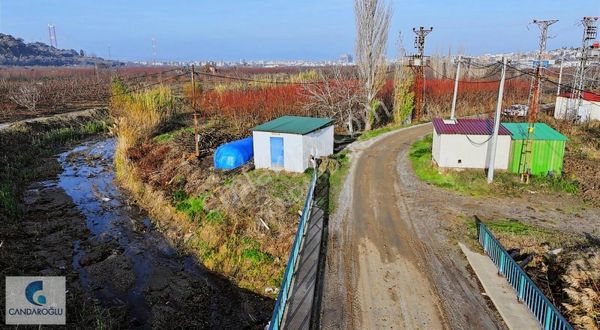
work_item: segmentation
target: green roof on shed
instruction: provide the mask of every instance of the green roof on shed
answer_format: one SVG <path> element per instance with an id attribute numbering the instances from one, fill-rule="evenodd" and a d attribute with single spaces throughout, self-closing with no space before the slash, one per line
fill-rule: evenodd
<path id="1" fill-rule="evenodd" d="M 282 133 L 297 134 L 304 135 L 312 132 L 324 127 L 329 126 L 333 123 L 333 120 L 328 118 L 302 117 L 298 116 L 283 116 L 257 126 L 252 129 L 254 131 L 261 131 Z"/>
<path id="2" fill-rule="evenodd" d="M 548 125 L 544 123 L 535 123 L 534 128 L 534 140 L 544 140 L 565 141 L 569 140 L 565 136 Z M 527 133 L 529 125 L 528 123 L 502 123 L 502 125 L 510 131 L 514 140 L 523 140 L 527 138 Z"/>

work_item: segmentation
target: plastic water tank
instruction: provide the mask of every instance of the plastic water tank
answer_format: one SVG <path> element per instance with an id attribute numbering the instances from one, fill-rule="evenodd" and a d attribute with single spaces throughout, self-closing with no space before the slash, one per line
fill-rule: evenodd
<path id="1" fill-rule="evenodd" d="M 253 137 L 249 137 L 244 139 L 233 141 L 222 145 L 217 148 L 214 155 L 214 167 L 217 169 L 228 170 L 237 168 L 248 162 L 253 156 Z"/>

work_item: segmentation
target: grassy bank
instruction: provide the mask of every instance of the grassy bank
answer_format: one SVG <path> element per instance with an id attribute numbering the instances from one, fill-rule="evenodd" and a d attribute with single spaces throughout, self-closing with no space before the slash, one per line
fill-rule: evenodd
<path id="1" fill-rule="evenodd" d="M 189 114 L 177 110 L 184 108 L 172 95 L 170 89 L 162 88 L 123 96 L 119 86 L 115 86 L 111 112 L 116 124 L 116 133 L 118 138 L 115 160 L 117 178 L 122 186 L 130 191 L 137 203 L 148 211 L 159 229 L 182 249 L 197 256 L 207 268 L 225 276 L 240 286 L 264 295 L 276 296 L 277 292 L 272 288 L 278 288 L 286 264 L 298 219 L 310 177 L 309 173 L 295 174 L 255 170 L 246 167 L 234 171 L 220 172 L 212 169 L 212 153 L 215 147 L 223 143 L 243 136 L 248 132 L 236 130 L 225 121 L 217 119 L 203 119 L 200 129 L 201 159 L 194 157 L 193 131 L 189 126 L 192 122 Z"/>
<path id="2" fill-rule="evenodd" d="M 432 161 L 432 135 L 430 134 L 424 138 L 416 142 L 411 146 L 409 155 L 413 169 L 418 177 L 422 180 L 437 186 L 455 191 L 465 195 L 477 196 L 496 195 L 498 194 L 512 196 L 517 195 L 526 190 L 530 191 L 554 193 L 564 193 L 574 195 L 578 193 L 578 186 L 576 182 L 564 177 L 553 178 L 541 177 L 534 177 L 528 185 L 522 184 L 518 176 L 514 174 L 506 172 L 499 172 L 495 173 L 493 184 L 487 184 L 487 176 L 483 170 L 445 171 L 441 171 Z"/>
<path id="3" fill-rule="evenodd" d="M 64 120 L 59 118 L 35 123 L 20 123 L 0 131 L 0 177 L 0 217 L 7 219 L 17 219 L 20 213 L 18 205 L 19 198 L 26 185 L 30 182 L 43 179 L 55 175 L 58 165 L 54 159 L 55 154 L 71 143 L 109 130 L 109 124 L 100 113 L 97 117 L 89 118 L 71 118 Z"/>
<path id="4" fill-rule="evenodd" d="M 347 151 L 342 151 L 331 156 L 327 166 L 331 174 L 329 180 L 330 185 L 329 194 L 329 211 L 331 215 L 334 212 L 337 206 L 337 200 L 341 191 L 346 177 L 349 171 L 351 164 L 350 157 Z"/>

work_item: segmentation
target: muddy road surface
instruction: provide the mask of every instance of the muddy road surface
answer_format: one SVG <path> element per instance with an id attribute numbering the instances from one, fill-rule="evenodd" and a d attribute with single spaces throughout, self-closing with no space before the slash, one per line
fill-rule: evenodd
<path id="1" fill-rule="evenodd" d="M 407 153 L 411 144 L 431 130 L 429 124 L 396 132 L 377 141 L 357 145 L 353 156 L 353 164 L 340 195 L 338 207 L 330 223 L 330 237 L 325 278 L 325 292 L 322 305 L 322 328 L 327 329 L 348 328 L 361 329 L 486 329 L 504 328 L 503 323 L 482 296 L 476 279 L 469 273 L 466 262 L 453 243 L 446 238 L 441 230 L 443 219 L 436 211 L 418 203 L 415 196 L 440 203 L 445 203 L 443 195 L 421 195 L 421 186 L 416 182 L 408 161 Z"/>
<path id="2" fill-rule="evenodd" d="M 214 328 L 228 329 L 263 328 L 272 313 L 273 301 L 239 288 L 224 278 L 205 269 L 195 257 L 183 254 L 155 228 L 151 220 L 137 207 L 129 204 L 126 198 L 114 185 L 113 158 L 115 139 L 108 139 L 84 144 L 58 157 L 63 172 L 56 179 L 33 184 L 26 193 L 24 200 L 29 234 L 45 247 L 33 252 L 43 275 L 67 275 L 67 288 L 82 293 L 83 298 L 71 297 L 70 304 L 83 306 L 91 299 L 99 302 L 100 306 L 116 319 L 109 323 L 118 328 Z M 77 306 L 68 306 L 67 319 L 72 318 L 74 313 L 84 312 Z"/>

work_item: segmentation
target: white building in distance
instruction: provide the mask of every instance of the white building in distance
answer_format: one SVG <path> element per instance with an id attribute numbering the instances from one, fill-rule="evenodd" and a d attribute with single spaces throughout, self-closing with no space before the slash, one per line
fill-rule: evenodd
<path id="1" fill-rule="evenodd" d="M 565 119 L 574 120 L 578 122 L 583 122 L 591 120 L 600 120 L 600 96 L 583 91 L 581 103 L 578 107 L 577 100 L 572 98 L 570 93 L 565 93 L 557 96 L 555 106 L 554 117 L 557 119 Z"/>

